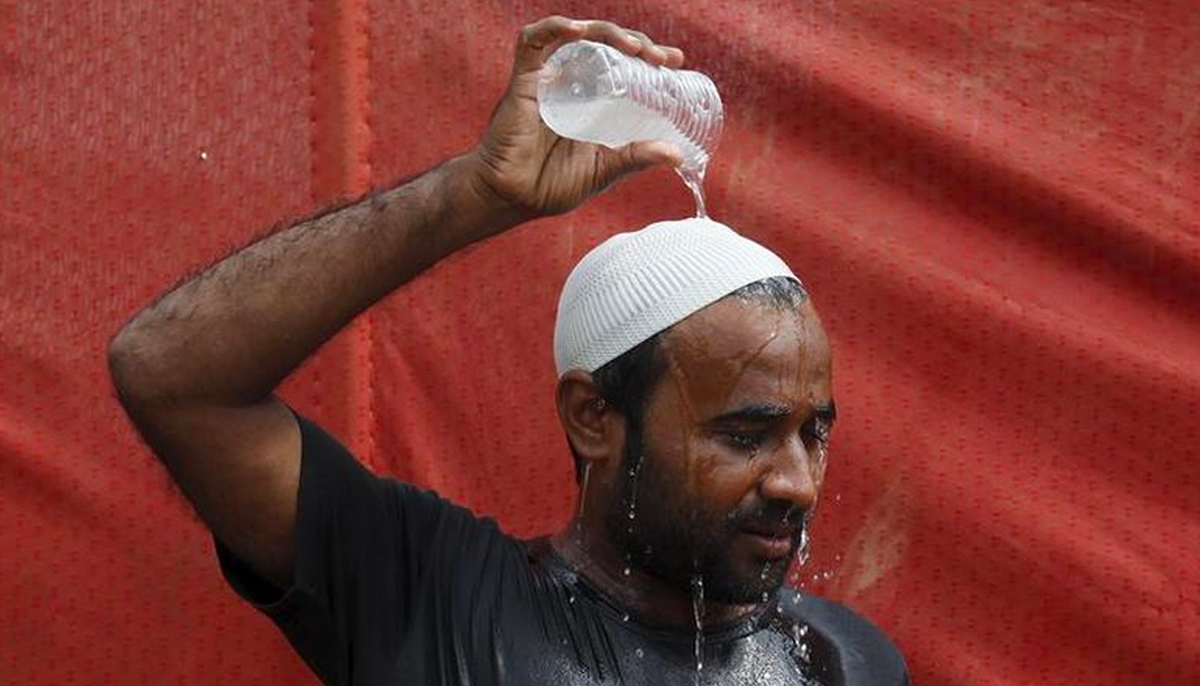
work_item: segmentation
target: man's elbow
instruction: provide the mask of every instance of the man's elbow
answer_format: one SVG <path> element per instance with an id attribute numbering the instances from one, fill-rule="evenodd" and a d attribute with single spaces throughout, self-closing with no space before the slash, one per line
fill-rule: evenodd
<path id="1" fill-rule="evenodd" d="M 136 407 L 153 404 L 155 396 L 152 382 L 155 376 L 149 361 L 150 357 L 135 328 L 127 324 L 110 341 L 107 348 L 107 366 L 111 383 L 118 399 L 124 408 L 129 411 Z"/>

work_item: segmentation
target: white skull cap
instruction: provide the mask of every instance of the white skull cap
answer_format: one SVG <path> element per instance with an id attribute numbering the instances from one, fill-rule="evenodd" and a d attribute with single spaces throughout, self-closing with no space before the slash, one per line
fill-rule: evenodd
<path id="1" fill-rule="evenodd" d="M 769 277 L 787 277 L 800 282 L 785 262 L 774 253 L 723 224 L 702 217 L 653 223 L 640 230 L 613 235 L 586 254 L 569 274 L 560 295 L 554 337 L 554 353 L 558 377 L 575 368 L 593 372 L 650 337 L 744 286 Z"/>

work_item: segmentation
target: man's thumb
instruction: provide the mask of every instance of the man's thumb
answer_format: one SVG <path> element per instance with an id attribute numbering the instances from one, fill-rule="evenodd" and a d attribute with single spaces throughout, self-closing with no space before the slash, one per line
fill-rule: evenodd
<path id="1" fill-rule="evenodd" d="M 662 164 L 677 166 L 683 163 L 683 154 L 675 145 L 662 141 L 638 141 L 626 145 L 619 151 L 622 165 L 625 171 L 639 170 Z"/>
<path id="2" fill-rule="evenodd" d="M 600 157 L 595 180 L 596 188 L 605 188 L 628 174 L 664 164 L 680 165 L 683 161 L 683 155 L 676 146 L 660 141 L 642 141 L 630 143 L 614 150 L 598 146 Z"/>

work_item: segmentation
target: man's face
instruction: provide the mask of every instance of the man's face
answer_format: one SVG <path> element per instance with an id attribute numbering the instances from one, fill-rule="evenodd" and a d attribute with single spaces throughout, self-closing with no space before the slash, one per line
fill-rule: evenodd
<path id="1" fill-rule="evenodd" d="M 830 350 L 818 317 L 808 301 L 796 311 L 782 311 L 763 304 L 726 298 L 687 318 L 662 337 L 662 349 L 668 369 L 648 397 L 641 436 L 632 435 L 625 458 L 631 478 L 624 479 L 620 502 L 607 517 L 609 533 L 639 569 L 681 586 L 702 578 L 706 597 L 725 603 L 758 602 L 763 594 L 778 588 L 799 545 L 807 515 L 815 503 L 824 475 L 825 449 L 833 418 Z"/>

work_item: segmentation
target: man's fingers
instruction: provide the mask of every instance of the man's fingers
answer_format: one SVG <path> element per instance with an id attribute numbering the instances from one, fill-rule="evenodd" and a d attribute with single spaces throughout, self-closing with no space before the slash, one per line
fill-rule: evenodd
<path id="1" fill-rule="evenodd" d="M 662 48 L 667 52 L 667 62 L 665 66 L 675 69 L 679 68 L 683 65 L 685 57 L 683 51 L 676 47 L 666 46 Z"/>
<path id="2" fill-rule="evenodd" d="M 599 20 L 586 21 L 583 38 L 607 43 L 629 55 L 638 57 L 654 65 L 669 65 L 672 58 L 672 50 L 678 50 L 664 46 L 660 46 L 642 32 L 621 27 L 611 22 Z M 678 57 L 683 57 L 680 51 Z"/>
<path id="3" fill-rule="evenodd" d="M 646 61 L 656 65 L 666 65 L 669 59 L 669 54 L 666 48 L 655 43 L 645 34 L 639 31 L 625 29 L 625 31 L 635 38 L 641 45 L 641 49 L 636 55 Z"/>
<path id="4" fill-rule="evenodd" d="M 522 28 L 518 35 L 516 55 L 514 67 L 519 72 L 538 70 L 552 49 L 565 42 L 583 37 L 586 29 L 586 23 L 573 20 L 560 16 L 551 16 Z"/>
<path id="5" fill-rule="evenodd" d="M 516 69 L 521 72 L 539 69 L 547 57 L 561 44 L 572 40 L 585 39 L 606 43 L 631 56 L 635 56 L 655 65 L 676 68 L 682 65 L 684 56 L 680 49 L 670 46 L 659 45 L 642 32 L 624 28 L 612 22 L 601 20 L 575 20 L 560 16 L 551 16 L 525 27 L 520 31 L 517 48 Z"/>
<path id="6" fill-rule="evenodd" d="M 570 34 L 580 34 L 585 30 L 586 23 L 555 15 L 543 19 L 533 24 L 523 27 L 520 33 L 519 47 L 523 47 L 535 50 L 540 50 L 550 44 Z"/>

